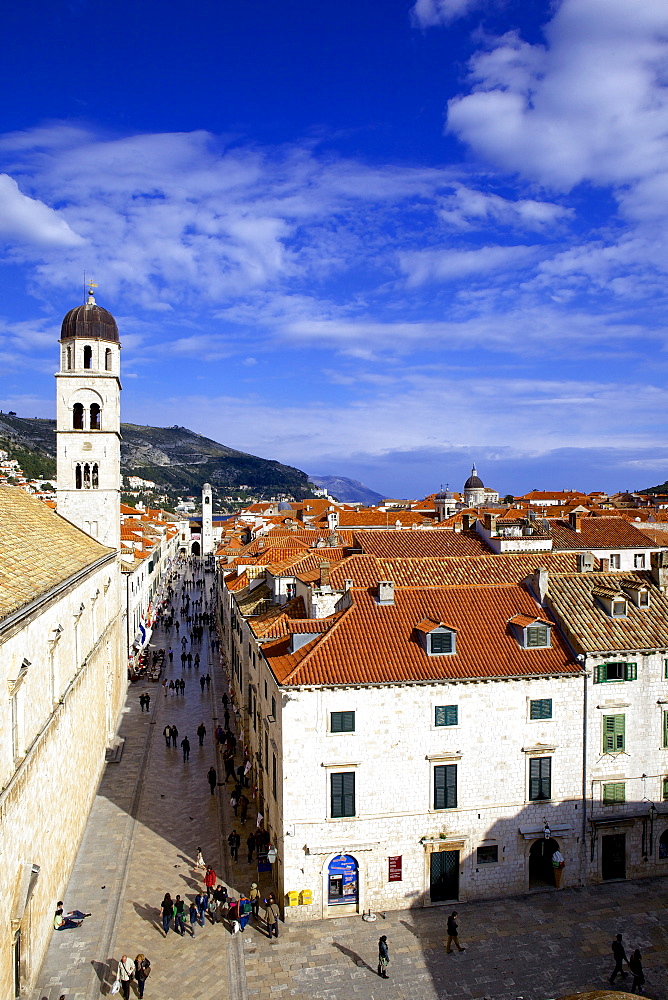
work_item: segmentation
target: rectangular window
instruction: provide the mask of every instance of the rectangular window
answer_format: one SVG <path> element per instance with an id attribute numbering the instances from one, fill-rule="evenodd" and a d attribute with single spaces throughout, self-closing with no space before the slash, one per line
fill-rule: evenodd
<path id="1" fill-rule="evenodd" d="M 248 688 L 248 710 L 249 714 L 252 714 L 253 708 L 253 696 L 252 687 L 249 683 Z"/>
<path id="2" fill-rule="evenodd" d="M 266 701 L 268 697 L 268 691 L 267 680 L 265 680 L 264 683 L 264 697 Z"/>
<path id="3" fill-rule="evenodd" d="M 272 696 L 271 701 L 271 713 L 274 719 L 276 719 L 276 700 L 274 696 Z"/>
<path id="4" fill-rule="evenodd" d="M 638 592 L 638 601 L 639 607 L 649 607 L 649 592 L 643 590 Z"/>
<path id="5" fill-rule="evenodd" d="M 458 705 L 449 705 L 447 706 L 435 706 L 435 719 L 434 724 L 436 727 L 447 726 L 458 726 Z"/>
<path id="6" fill-rule="evenodd" d="M 626 801 L 625 796 L 625 782 L 618 782 L 614 783 L 607 783 L 603 785 L 603 805 L 612 805 L 616 803 L 623 803 Z"/>
<path id="7" fill-rule="evenodd" d="M 639 569 L 645 569 L 645 554 L 634 554 L 634 568 Z"/>
<path id="8" fill-rule="evenodd" d="M 610 569 L 615 570 L 620 570 L 620 554 L 611 554 L 609 558 L 610 558 Z"/>
<path id="9" fill-rule="evenodd" d="M 535 720 L 552 719 L 552 699 L 538 699 L 530 701 L 530 719 Z"/>
<path id="10" fill-rule="evenodd" d="M 664 710 L 663 713 L 663 747 L 668 749 L 668 711 Z"/>
<path id="11" fill-rule="evenodd" d="M 596 668 L 595 682 L 599 683 L 628 681 L 632 681 L 637 679 L 637 663 L 613 662 L 612 663 L 598 664 Z"/>
<path id="12" fill-rule="evenodd" d="M 274 798 L 277 798 L 277 762 L 276 755 L 272 753 L 272 786 L 273 794 Z"/>
<path id="13" fill-rule="evenodd" d="M 662 795 L 663 801 L 668 801 L 668 777 L 664 777 L 662 783 Z"/>
<path id="14" fill-rule="evenodd" d="M 619 601 L 612 601 L 612 617 L 625 617 L 627 613 L 627 603 L 624 599 Z"/>
<path id="15" fill-rule="evenodd" d="M 430 633 L 430 651 L 434 654 L 447 654 L 453 652 L 453 633 L 448 632 L 444 633 Z"/>
<path id="16" fill-rule="evenodd" d="M 445 809 L 457 807 L 457 765 L 439 765 L 434 767 L 434 809 Z"/>
<path id="17" fill-rule="evenodd" d="M 355 772 L 350 772 L 332 773 L 330 777 L 331 787 L 331 818 L 351 817 L 355 816 Z"/>
<path id="18" fill-rule="evenodd" d="M 603 753 L 613 753 L 625 751 L 625 714 L 619 715 L 603 716 Z"/>
<path id="19" fill-rule="evenodd" d="M 477 848 L 476 862 L 478 865 L 494 863 L 498 863 L 498 845 L 485 845 Z"/>
<path id="20" fill-rule="evenodd" d="M 542 800 L 551 798 L 551 757 L 530 758 L 529 790 L 529 798 L 531 801 Z"/>
<path id="21" fill-rule="evenodd" d="M 332 712 L 330 715 L 330 731 L 333 733 L 347 733 L 355 731 L 355 711 L 345 711 L 343 712 Z"/>
<path id="22" fill-rule="evenodd" d="M 526 647 L 545 647 L 549 645 L 549 630 L 547 626 L 530 626 L 526 628 Z"/>

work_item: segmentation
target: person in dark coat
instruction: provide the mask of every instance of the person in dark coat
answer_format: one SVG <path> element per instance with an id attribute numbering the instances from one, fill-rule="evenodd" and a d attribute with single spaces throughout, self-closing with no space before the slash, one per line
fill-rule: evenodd
<path id="1" fill-rule="evenodd" d="M 382 935 L 379 939 L 378 946 L 378 954 L 379 952 L 377 974 L 382 978 L 388 979 L 387 971 L 387 967 L 389 963 L 389 952 L 386 935 Z"/>
<path id="2" fill-rule="evenodd" d="M 447 936 L 446 953 L 451 953 L 451 944 L 454 942 L 459 952 L 466 950 L 460 946 L 458 938 L 458 926 L 456 920 L 458 912 L 453 910 L 447 921 Z"/>
<path id="3" fill-rule="evenodd" d="M 628 961 L 622 941 L 622 934 L 617 934 L 615 939 L 611 945 L 613 956 L 615 960 L 615 966 L 609 980 L 610 984 L 614 984 L 617 974 L 627 977 L 627 972 L 623 970 L 622 965 L 623 961 Z"/>
<path id="4" fill-rule="evenodd" d="M 211 766 L 207 773 L 207 780 L 210 786 L 210 791 L 212 796 L 214 795 L 217 782 L 217 773 L 215 768 Z"/>
<path id="5" fill-rule="evenodd" d="M 253 862 L 253 855 L 256 847 L 256 843 L 255 832 L 251 831 L 246 841 L 247 851 L 248 855 L 247 860 L 249 864 Z"/>
<path id="6" fill-rule="evenodd" d="M 207 730 L 203 722 L 201 722 L 197 729 L 197 734 L 199 741 L 199 745 L 203 747 L 204 738 L 206 735 Z"/>
<path id="7" fill-rule="evenodd" d="M 643 994 L 645 979 L 642 967 L 642 957 L 639 949 L 635 949 L 629 961 L 629 967 L 633 976 L 633 980 L 630 992 L 635 993 Z"/>
<path id="8" fill-rule="evenodd" d="M 228 837 L 228 844 L 230 848 L 231 856 L 234 861 L 238 863 L 238 851 L 240 844 L 240 836 L 234 828 Z"/>
<path id="9" fill-rule="evenodd" d="M 166 937 L 169 931 L 174 912 L 174 903 L 169 893 L 166 893 L 161 904 L 161 909 L 162 923 L 165 936 Z"/>
<path id="10" fill-rule="evenodd" d="M 175 725 L 171 727 L 171 734 L 172 745 L 175 749 L 177 745 L 178 730 Z"/>
<path id="11" fill-rule="evenodd" d="M 190 744 L 187 736 L 181 741 L 181 745 L 183 752 L 183 763 L 187 762 L 189 758 L 190 748 Z"/>

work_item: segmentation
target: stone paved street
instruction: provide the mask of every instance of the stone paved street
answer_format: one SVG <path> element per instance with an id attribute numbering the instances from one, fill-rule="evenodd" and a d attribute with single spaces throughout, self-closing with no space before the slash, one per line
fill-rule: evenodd
<path id="1" fill-rule="evenodd" d="M 186 697 L 163 696 L 160 684 L 132 684 L 120 732 L 127 739 L 121 763 L 107 765 L 65 899 L 66 906 L 93 912 L 81 928 L 55 933 L 32 1000 L 57 1000 L 63 992 L 69 1000 L 88 1000 L 109 993 L 119 955 L 144 952 L 153 963 L 145 1000 L 247 1000 L 275 1000 L 279 998 L 339 1000 L 478 998 L 539 1000 L 606 985 L 612 966 L 609 941 L 621 930 L 627 949 L 638 946 L 644 955 L 647 996 L 668 1000 L 668 882 L 664 879 L 610 884 L 592 889 L 567 889 L 496 902 L 460 904 L 460 934 L 467 951 L 445 955 L 447 907 L 396 912 L 369 924 L 358 917 L 280 926 L 280 939 L 270 942 L 262 925 L 233 936 L 222 924 L 197 929 L 195 937 L 163 936 L 158 907 L 165 891 L 192 899 L 202 881 L 192 867 L 198 846 L 235 895 L 258 877 L 254 867 L 246 864 L 244 828 L 239 865 L 229 861 L 226 838 L 235 820 L 228 801 L 231 785 L 210 796 L 205 774 L 215 759 L 213 735 L 225 679 L 219 664 L 211 662 L 207 637 L 201 646 L 202 671 L 215 677 L 211 692 L 202 694 L 195 669 L 185 671 Z M 189 763 L 183 764 L 180 746 L 167 750 L 162 734 L 165 723 L 176 723 L 180 741 L 187 732 L 192 748 Z M 389 981 L 381 981 L 375 973 L 378 936 L 387 933 L 390 951 Z M 138 698 L 146 689 L 151 695 L 151 713 L 141 713 Z M 209 730 L 200 750 L 195 731 L 201 720 Z M 171 639 L 156 631 L 151 644 L 167 648 Z M 174 635 L 175 664 L 166 677 L 182 675 Z M 255 814 L 251 809 L 245 831 L 255 827 Z M 266 875 L 260 889 L 270 889 Z"/>

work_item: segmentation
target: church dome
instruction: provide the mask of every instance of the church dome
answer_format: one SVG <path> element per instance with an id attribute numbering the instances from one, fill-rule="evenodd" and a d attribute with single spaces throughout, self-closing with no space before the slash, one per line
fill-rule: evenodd
<path id="1" fill-rule="evenodd" d="M 96 304 L 91 294 L 87 303 L 70 310 L 63 319 L 61 330 L 61 339 L 79 338 L 92 339 L 99 339 L 119 343 L 119 337 L 117 325 L 113 316 L 106 310 Z"/>
<path id="2" fill-rule="evenodd" d="M 471 474 L 465 483 L 464 488 L 465 490 L 478 489 L 484 489 L 484 485 L 481 479 L 478 477 L 475 465 L 472 468 Z"/>
<path id="3" fill-rule="evenodd" d="M 278 505 L 278 511 L 283 512 L 288 511 L 292 511 L 292 505 L 287 501 L 280 501 Z"/>
<path id="4" fill-rule="evenodd" d="M 435 500 L 454 500 L 454 495 L 447 487 L 435 495 Z"/>

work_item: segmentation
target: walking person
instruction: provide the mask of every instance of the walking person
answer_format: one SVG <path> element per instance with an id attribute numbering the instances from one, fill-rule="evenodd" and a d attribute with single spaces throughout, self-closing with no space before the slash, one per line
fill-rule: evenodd
<path id="1" fill-rule="evenodd" d="M 215 790 L 217 783 L 217 774 L 216 770 L 212 765 L 207 773 L 207 780 L 209 784 L 210 788 L 210 792 L 212 796 L 215 794 Z"/>
<path id="2" fill-rule="evenodd" d="M 117 978 L 120 983 L 120 988 L 123 1000 L 129 1000 L 130 996 L 130 983 L 135 974 L 135 968 L 134 961 L 124 954 L 118 964 Z"/>
<path id="3" fill-rule="evenodd" d="M 265 920 L 267 925 L 269 938 L 272 939 L 272 934 L 278 939 L 278 924 L 280 916 L 280 910 L 276 901 L 274 894 L 270 893 L 265 903 Z"/>
<path id="4" fill-rule="evenodd" d="M 162 923 L 165 936 L 166 937 L 169 931 L 172 919 L 174 915 L 174 903 L 169 893 L 166 893 L 161 904 Z"/>
<path id="5" fill-rule="evenodd" d="M 214 869 L 210 866 L 207 867 L 204 879 L 205 886 L 210 899 L 217 882 L 217 876 Z"/>
<path id="6" fill-rule="evenodd" d="M 143 998 L 146 981 L 150 974 L 151 970 L 151 962 L 141 953 L 135 957 L 135 978 L 137 983 L 139 999 Z"/>
<path id="7" fill-rule="evenodd" d="M 144 697 L 145 706 L 146 708 L 146 712 L 148 713 L 150 709 L 150 703 L 151 697 L 149 693 L 146 693 Z"/>
<path id="8" fill-rule="evenodd" d="M 211 682 L 211 678 L 208 672 L 205 678 L 207 688 L 207 692 L 210 688 Z"/>
<path id="9" fill-rule="evenodd" d="M 633 976 L 633 980 L 630 991 L 632 993 L 636 993 L 643 994 L 645 979 L 642 967 L 642 957 L 639 949 L 635 949 L 628 963 Z"/>
<path id="10" fill-rule="evenodd" d="M 174 724 L 171 728 L 171 735 L 172 745 L 175 749 L 177 745 L 178 731 L 177 727 Z"/>
<path id="11" fill-rule="evenodd" d="M 204 694 L 205 684 L 205 677 L 201 675 L 199 681 L 200 685 L 202 694 Z"/>
<path id="12" fill-rule="evenodd" d="M 201 722 L 197 729 L 197 734 L 199 741 L 199 746 L 203 746 L 204 739 L 207 731 L 205 726 L 203 722 Z"/>
<path id="13" fill-rule="evenodd" d="M 171 726 L 167 724 L 163 730 L 163 736 L 165 739 L 167 749 L 170 747 L 171 737 Z"/>
<path id="14" fill-rule="evenodd" d="M 168 654 L 170 665 L 173 663 L 173 651 L 171 647 L 170 647 L 168 651 Z"/>
<path id="15" fill-rule="evenodd" d="M 205 927 L 205 914 L 209 905 L 209 898 L 207 894 L 202 891 L 195 896 L 195 903 L 198 913 L 200 926 Z"/>
<path id="16" fill-rule="evenodd" d="M 195 937 L 195 928 L 198 921 L 199 914 L 196 902 L 192 901 L 189 907 L 189 917 L 191 937 Z"/>
<path id="17" fill-rule="evenodd" d="M 245 825 L 248 810 L 249 802 L 248 798 L 242 793 L 239 799 L 240 819 L 242 826 Z"/>
<path id="18" fill-rule="evenodd" d="M 169 688 L 169 684 L 166 678 L 164 678 L 162 683 L 165 699 L 167 696 Z"/>
<path id="19" fill-rule="evenodd" d="M 382 978 L 388 979 L 387 969 L 389 962 L 389 952 L 386 935 L 382 935 L 379 939 L 378 946 L 378 954 L 379 952 L 377 974 Z"/>
<path id="20" fill-rule="evenodd" d="M 609 980 L 610 984 L 613 985 L 618 974 L 623 977 L 627 977 L 627 972 L 623 970 L 622 965 L 624 961 L 629 964 L 622 941 L 622 934 L 617 934 L 615 939 L 611 945 L 613 956 L 615 960 L 615 966 Z"/>
<path id="21" fill-rule="evenodd" d="M 246 841 L 247 851 L 247 862 L 248 864 L 252 863 L 253 859 L 253 855 L 255 850 L 256 845 L 255 832 L 251 831 Z"/>
<path id="22" fill-rule="evenodd" d="M 210 911 L 212 922 L 222 922 L 225 909 L 227 905 L 228 897 L 227 888 L 221 883 L 215 888 L 213 895 L 213 899 L 210 903 Z"/>
<path id="23" fill-rule="evenodd" d="M 174 915 L 175 931 L 184 937 L 185 933 L 185 904 L 178 893 L 174 902 Z"/>
<path id="24" fill-rule="evenodd" d="M 143 714 L 145 707 L 145 700 L 146 696 L 142 693 L 139 697 L 139 702 L 141 707 L 141 711 Z"/>
<path id="25" fill-rule="evenodd" d="M 458 938 L 458 926 L 456 919 L 458 915 L 458 911 L 452 911 L 452 912 L 447 921 L 447 936 L 446 953 L 450 954 L 452 942 L 454 942 L 459 952 L 466 950 L 460 946 Z"/>
<path id="26" fill-rule="evenodd" d="M 230 848 L 231 856 L 235 863 L 238 862 L 238 851 L 240 844 L 240 836 L 234 828 L 228 837 L 228 844 Z"/>
<path id="27" fill-rule="evenodd" d="M 194 867 L 195 870 L 200 870 L 205 873 L 207 867 L 202 854 L 201 848 L 198 847 L 196 861 Z"/>
<path id="28" fill-rule="evenodd" d="M 184 763 L 189 760 L 190 748 L 190 744 L 187 736 L 181 741 L 181 745 L 183 752 L 183 761 Z"/>
<path id="29" fill-rule="evenodd" d="M 253 882 L 250 887 L 249 898 L 251 903 L 252 913 L 255 920 L 259 920 L 259 909 L 261 897 L 260 896 L 260 892 L 258 888 L 257 883 Z"/>

